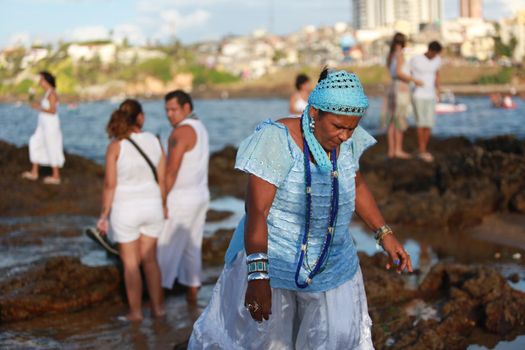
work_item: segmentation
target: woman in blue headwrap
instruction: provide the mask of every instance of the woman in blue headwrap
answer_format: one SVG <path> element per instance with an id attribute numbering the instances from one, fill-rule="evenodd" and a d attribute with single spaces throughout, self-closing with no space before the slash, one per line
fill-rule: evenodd
<path id="1" fill-rule="evenodd" d="M 395 267 L 399 272 L 412 269 L 410 258 L 385 222 L 359 170 L 359 159 L 364 150 L 376 142 L 359 124 L 368 106 L 368 100 L 356 75 L 343 71 L 329 71 L 325 69 L 308 100 L 308 105 L 301 118 L 287 118 L 275 122 L 268 120 L 259 125 L 254 133 L 240 144 L 235 167 L 249 173 L 246 216 L 237 227 L 226 255 L 226 263 L 208 306 L 195 324 L 189 344 L 190 349 L 372 349 L 371 324 L 356 248 L 349 233 L 349 226 L 354 210 L 374 232 L 377 240 L 390 257 L 387 268 Z"/>

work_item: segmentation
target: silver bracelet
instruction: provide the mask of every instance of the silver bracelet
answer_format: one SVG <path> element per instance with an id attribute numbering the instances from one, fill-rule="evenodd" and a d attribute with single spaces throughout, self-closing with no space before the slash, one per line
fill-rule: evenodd
<path id="1" fill-rule="evenodd" d="M 247 270 L 248 274 L 259 272 L 267 273 L 268 271 L 268 262 L 263 260 L 264 261 L 259 260 L 261 261 L 254 261 L 250 263 L 247 264 Z"/>
<path id="2" fill-rule="evenodd" d="M 265 253 L 255 253 L 248 255 L 246 259 L 247 264 L 248 264 L 255 261 L 262 260 L 268 260 L 268 255 Z"/>
<path id="3" fill-rule="evenodd" d="M 268 280 L 270 279 L 268 273 L 259 272 L 255 272 L 248 275 L 248 282 L 256 280 Z"/>

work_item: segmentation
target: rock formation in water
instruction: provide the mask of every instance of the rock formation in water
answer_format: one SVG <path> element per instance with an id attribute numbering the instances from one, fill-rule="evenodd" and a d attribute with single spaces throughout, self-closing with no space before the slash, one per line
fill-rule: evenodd
<path id="1" fill-rule="evenodd" d="M 118 297 L 121 280 L 120 274 L 116 266 L 93 267 L 83 266 L 78 258 L 70 257 L 52 257 L 44 261 L 35 263 L 27 271 L 1 281 L 0 286 L 0 323 L 24 320 L 53 313 L 73 312 L 97 304 L 109 298 Z"/>

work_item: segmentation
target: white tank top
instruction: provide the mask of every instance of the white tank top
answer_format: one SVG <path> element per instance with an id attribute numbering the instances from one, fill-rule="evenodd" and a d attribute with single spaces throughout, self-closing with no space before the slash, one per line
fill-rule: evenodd
<path id="1" fill-rule="evenodd" d="M 160 189 L 154 177 L 152 170 L 144 158 L 134 146 L 128 140 L 124 139 L 120 141 L 120 152 L 117 161 L 117 185 L 115 193 L 114 201 L 118 201 L 134 199 L 154 198 L 157 197 L 161 200 Z M 162 152 L 161 146 L 159 141 L 153 134 L 146 132 L 132 133 L 130 137 L 142 150 L 145 153 L 156 168 L 161 160 Z"/>
<path id="2" fill-rule="evenodd" d="M 50 108 L 49 95 L 51 94 L 52 90 L 50 89 L 46 91 L 44 96 L 40 104 L 41 108 L 47 110 Z M 58 116 L 58 112 L 55 113 L 40 112 L 40 114 L 48 116 Z M 56 106 L 57 110 L 58 111 L 58 101 Z"/>
<path id="3" fill-rule="evenodd" d="M 301 114 L 309 103 L 303 99 L 299 94 L 298 97 L 295 101 L 294 105 L 294 109 L 297 111 L 301 111 Z"/>
<path id="4" fill-rule="evenodd" d="M 184 198 L 190 199 L 196 197 L 195 199 L 209 198 L 208 179 L 209 145 L 208 133 L 203 123 L 197 119 L 187 118 L 180 123 L 179 126 L 187 125 L 193 128 L 196 134 L 196 142 L 194 147 L 189 151 L 184 154 L 177 176 L 175 183 L 170 192 L 168 197 L 170 201 L 180 202 L 180 195 L 184 195 Z"/>

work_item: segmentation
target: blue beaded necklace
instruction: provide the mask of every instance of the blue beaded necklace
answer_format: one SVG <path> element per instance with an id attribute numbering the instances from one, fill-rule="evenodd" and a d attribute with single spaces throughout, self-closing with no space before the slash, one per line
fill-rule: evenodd
<path id="1" fill-rule="evenodd" d="M 306 189 L 305 187 L 306 197 L 305 230 L 303 236 L 300 251 L 300 255 L 295 275 L 295 282 L 298 288 L 305 289 L 312 281 L 313 277 L 322 271 L 328 260 L 329 252 L 335 230 L 335 224 L 337 216 L 339 200 L 337 161 L 336 149 L 331 150 L 331 160 L 332 170 L 331 175 L 332 179 L 331 192 L 330 220 L 321 251 L 313 268 L 310 268 L 307 260 L 305 265 L 305 255 L 307 255 L 307 251 L 310 232 L 312 209 L 312 185 L 310 161 L 310 151 L 303 131 L 303 150 L 305 167 Z M 309 271 L 308 276 L 304 282 L 299 282 L 300 272 L 303 265 Z"/>

